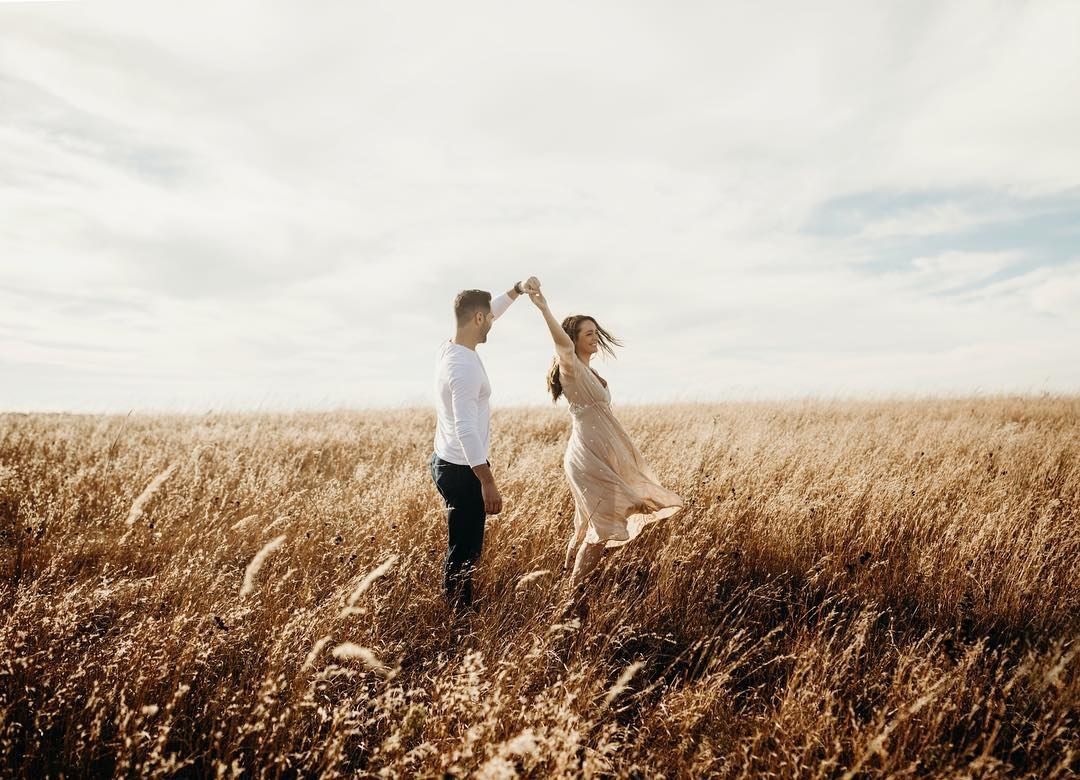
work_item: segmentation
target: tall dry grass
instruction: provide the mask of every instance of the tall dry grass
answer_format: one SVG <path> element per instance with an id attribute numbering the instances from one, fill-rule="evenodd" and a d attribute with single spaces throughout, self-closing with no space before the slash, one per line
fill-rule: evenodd
<path id="1" fill-rule="evenodd" d="M 747 404 L 622 409 L 617 412 L 664 482 L 688 498 L 688 509 L 606 558 L 588 593 L 590 608 L 582 620 L 564 617 L 561 565 L 573 507 L 560 467 L 569 425 L 565 410 L 505 410 L 495 414 L 492 458 L 507 505 L 502 515 L 490 519 L 478 581 L 479 614 L 451 622 L 439 594 L 446 522 L 426 468 L 433 422 L 429 411 L 284 415 L 129 416 L 0 415 L 0 774 L 19 776 L 205 776 L 610 775 L 643 777 L 1068 776 L 1080 770 L 1080 657 L 1080 397 L 1041 397 L 944 401 Z"/>

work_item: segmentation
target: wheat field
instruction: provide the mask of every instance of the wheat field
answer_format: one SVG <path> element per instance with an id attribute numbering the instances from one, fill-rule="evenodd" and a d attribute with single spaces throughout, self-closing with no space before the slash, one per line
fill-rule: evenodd
<path id="1" fill-rule="evenodd" d="M 440 596 L 446 518 L 427 470 L 435 414 L 427 409 L 334 413 L 87 416 L 0 415 L 0 773 L 6 776 L 458 777 L 1070 777 L 1080 771 L 1080 396 L 1041 396 L 942 400 L 818 401 L 616 408 L 618 415 L 663 482 L 687 498 L 687 509 L 607 556 L 588 587 L 588 611 L 567 618 L 562 565 L 573 506 L 560 464 L 570 424 L 565 408 L 496 410 L 491 460 L 507 506 L 488 525 L 477 581 L 478 613 L 454 621 Z"/>

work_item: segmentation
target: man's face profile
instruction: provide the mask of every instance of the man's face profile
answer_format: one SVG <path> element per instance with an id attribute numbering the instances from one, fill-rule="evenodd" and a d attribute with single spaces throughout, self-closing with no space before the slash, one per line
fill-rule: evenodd
<path id="1" fill-rule="evenodd" d="M 487 341 L 487 335 L 491 328 L 494 321 L 494 316 L 490 308 L 486 311 L 478 311 L 477 315 L 480 319 L 480 342 L 483 343 Z"/>

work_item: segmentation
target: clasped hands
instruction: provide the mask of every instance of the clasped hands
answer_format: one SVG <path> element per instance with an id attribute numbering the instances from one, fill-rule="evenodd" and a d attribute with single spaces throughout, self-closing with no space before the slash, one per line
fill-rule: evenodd
<path id="1" fill-rule="evenodd" d="M 521 283 L 522 291 L 528 295 L 534 304 L 541 308 L 547 303 L 541 291 L 540 282 L 535 276 L 531 276 L 529 279 Z"/>

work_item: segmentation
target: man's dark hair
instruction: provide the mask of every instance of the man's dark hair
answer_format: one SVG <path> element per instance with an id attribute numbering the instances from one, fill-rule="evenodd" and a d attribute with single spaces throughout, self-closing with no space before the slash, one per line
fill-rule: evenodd
<path id="1" fill-rule="evenodd" d="M 486 313 L 490 311 L 491 293 L 481 290 L 472 289 L 459 292 L 454 301 L 454 311 L 458 327 L 467 324 L 477 310 Z"/>

